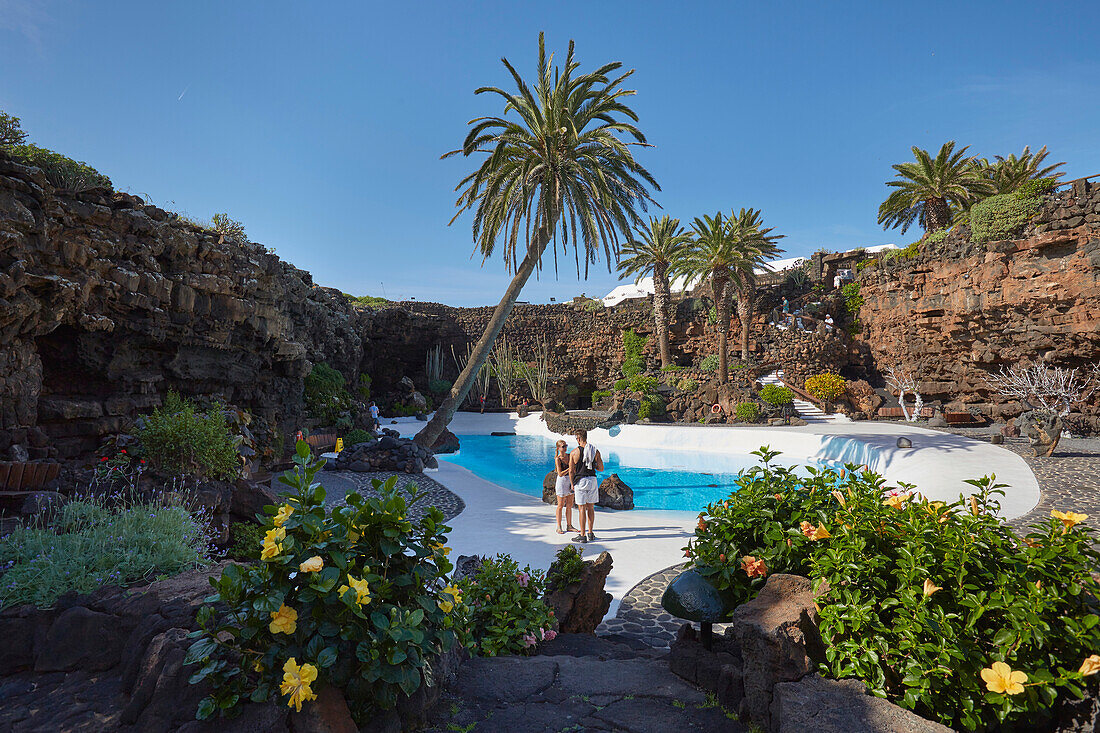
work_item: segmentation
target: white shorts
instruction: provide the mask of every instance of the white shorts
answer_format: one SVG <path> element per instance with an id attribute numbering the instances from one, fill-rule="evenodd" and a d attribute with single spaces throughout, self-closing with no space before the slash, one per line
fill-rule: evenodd
<path id="1" fill-rule="evenodd" d="M 579 505 L 588 504 L 594 504 L 598 501 L 599 497 L 598 483 L 595 477 L 584 477 L 577 480 L 576 484 L 574 485 L 575 503 Z"/>
<path id="2" fill-rule="evenodd" d="M 559 497 L 564 497 L 573 493 L 573 491 L 567 474 L 563 476 L 558 476 L 556 480 L 555 487 L 556 495 Z"/>

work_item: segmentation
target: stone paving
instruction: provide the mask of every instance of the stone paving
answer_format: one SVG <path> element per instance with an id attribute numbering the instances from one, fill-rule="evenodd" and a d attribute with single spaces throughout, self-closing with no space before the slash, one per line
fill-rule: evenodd
<path id="1" fill-rule="evenodd" d="M 666 654 L 627 643 L 579 635 L 564 635 L 545 645 L 539 656 L 476 658 L 465 661 L 433 714 L 425 733 L 487 733 L 591 731 L 621 731 L 627 733 L 659 733 L 696 731 L 718 733 L 744 733 L 750 729 L 719 707 L 714 699 L 670 672 Z"/>
<path id="2" fill-rule="evenodd" d="M 1064 438 L 1052 458 L 1035 457 L 1026 438 L 1006 438 L 1003 447 L 1023 457 L 1037 478 L 1041 490 L 1040 503 L 1032 510 L 1008 523 L 1019 532 L 1032 523 L 1048 520 L 1052 509 L 1085 513 L 1091 518 L 1085 523 L 1100 527 L 1100 439 Z M 614 618 L 605 620 L 596 631 L 600 635 L 615 635 L 639 640 L 658 648 L 667 647 L 675 636 L 676 631 L 684 622 L 671 616 L 660 606 L 660 599 L 669 582 L 683 569 L 684 564 L 678 564 L 647 577 L 630 590 L 623 599 Z M 949 429 L 947 431 L 990 442 L 990 428 Z M 976 467 L 975 479 L 983 475 L 980 467 Z M 716 625 L 716 631 L 720 633 L 722 625 Z"/>

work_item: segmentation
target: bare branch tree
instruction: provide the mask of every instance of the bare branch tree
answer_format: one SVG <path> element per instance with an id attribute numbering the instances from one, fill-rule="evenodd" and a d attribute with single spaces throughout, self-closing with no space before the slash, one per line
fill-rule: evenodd
<path id="1" fill-rule="evenodd" d="M 1042 362 L 1027 366 L 1019 366 L 1003 369 L 996 374 L 987 375 L 986 380 L 990 387 L 1003 396 L 1018 400 L 1034 408 L 1038 407 L 1056 413 L 1061 417 L 1067 415 L 1074 404 L 1085 402 L 1100 388 L 1100 360 L 1079 373 L 1078 368 L 1066 369 L 1050 366 Z"/>
<path id="2" fill-rule="evenodd" d="M 919 392 L 919 385 L 911 373 L 891 367 L 887 369 L 886 384 L 891 391 L 898 393 L 898 399 L 906 422 L 915 422 L 918 418 L 923 407 L 923 399 Z M 909 412 L 906 403 L 906 396 L 909 392 L 915 395 L 915 405 L 912 413 Z"/>

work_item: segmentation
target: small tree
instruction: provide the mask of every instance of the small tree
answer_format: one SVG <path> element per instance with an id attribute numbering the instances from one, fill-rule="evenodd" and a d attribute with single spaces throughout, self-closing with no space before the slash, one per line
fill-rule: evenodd
<path id="1" fill-rule="evenodd" d="M 21 128 L 21 119 L 0 111 L 0 148 L 10 146 L 22 145 L 26 139 L 26 134 Z"/>
<path id="2" fill-rule="evenodd" d="M 1044 363 L 1008 368 L 987 376 L 987 382 L 991 388 L 1003 396 L 1019 400 L 1027 405 L 1049 411 L 1063 417 L 1068 414 L 1073 405 L 1087 401 L 1100 387 L 1100 360 L 1080 373 L 1077 368 L 1067 369 L 1052 367 Z"/>
<path id="3" fill-rule="evenodd" d="M 242 223 L 232 219 L 225 213 L 217 213 L 213 215 L 213 223 L 215 231 L 230 240 L 241 242 L 246 241 L 246 236 L 244 227 Z"/>
<path id="4" fill-rule="evenodd" d="M 900 370 L 890 367 L 887 371 L 886 383 L 888 388 L 897 394 L 904 418 L 908 422 L 915 422 L 918 418 L 923 407 L 923 399 L 919 391 L 919 384 L 909 371 Z M 909 412 L 906 403 L 906 396 L 910 393 L 915 395 L 915 404 L 912 413 Z"/>
<path id="5" fill-rule="evenodd" d="M 522 375 L 527 384 L 533 398 L 545 407 L 549 399 L 549 389 L 550 351 L 548 342 L 542 339 L 535 348 L 534 357 L 530 363 L 523 364 Z"/>

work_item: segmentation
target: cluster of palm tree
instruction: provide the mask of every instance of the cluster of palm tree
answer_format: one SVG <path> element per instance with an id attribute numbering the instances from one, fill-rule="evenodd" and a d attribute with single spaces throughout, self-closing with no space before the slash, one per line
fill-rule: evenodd
<path id="1" fill-rule="evenodd" d="M 903 234 L 915 221 L 927 232 L 948 227 L 967 214 L 974 204 L 992 195 L 1013 193 L 1029 180 L 1044 178 L 1057 178 L 1064 174 L 1056 170 L 1065 164 L 1043 165 L 1048 153 L 1045 146 L 1033 154 L 1027 146 L 1018 158 L 1015 154 L 1004 157 L 998 156 L 992 161 L 967 154 L 969 146 L 956 150 L 954 140 L 943 145 L 935 158 L 926 150 L 913 146 L 912 151 L 916 160 L 893 165 L 896 179 L 886 182 L 893 190 L 879 208 L 878 222 L 886 229 L 900 227 Z"/>
<path id="2" fill-rule="evenodd" d="M 733 298 L 735 294 L 741 330 L 740 346 L 742 359 L 748 359 L 748 343 L 754 304 L 758 270 L 767 269 L 767 263 L 781 252 L 775 243 L 783 236 L 772 234 L 773 228 L 763 227 L 761 211 L 743 208 L 726 215 L 720 212 L 695 218 L 690 231 L 682 227 L 677 219 L 651 217 L 649 223 L 636 226 L 633 237 L 623 245 L 619 268 L 623 276 L 652 277 L 654 294 L 653 313 L 662 367 L 672 365 L 668 341 L 670 282 L 681 277 L 685 283 L 708 281 L 715 304 L 719 335 L 719 380 L 727 383 L 729 370 L 728 338 Z"/>

